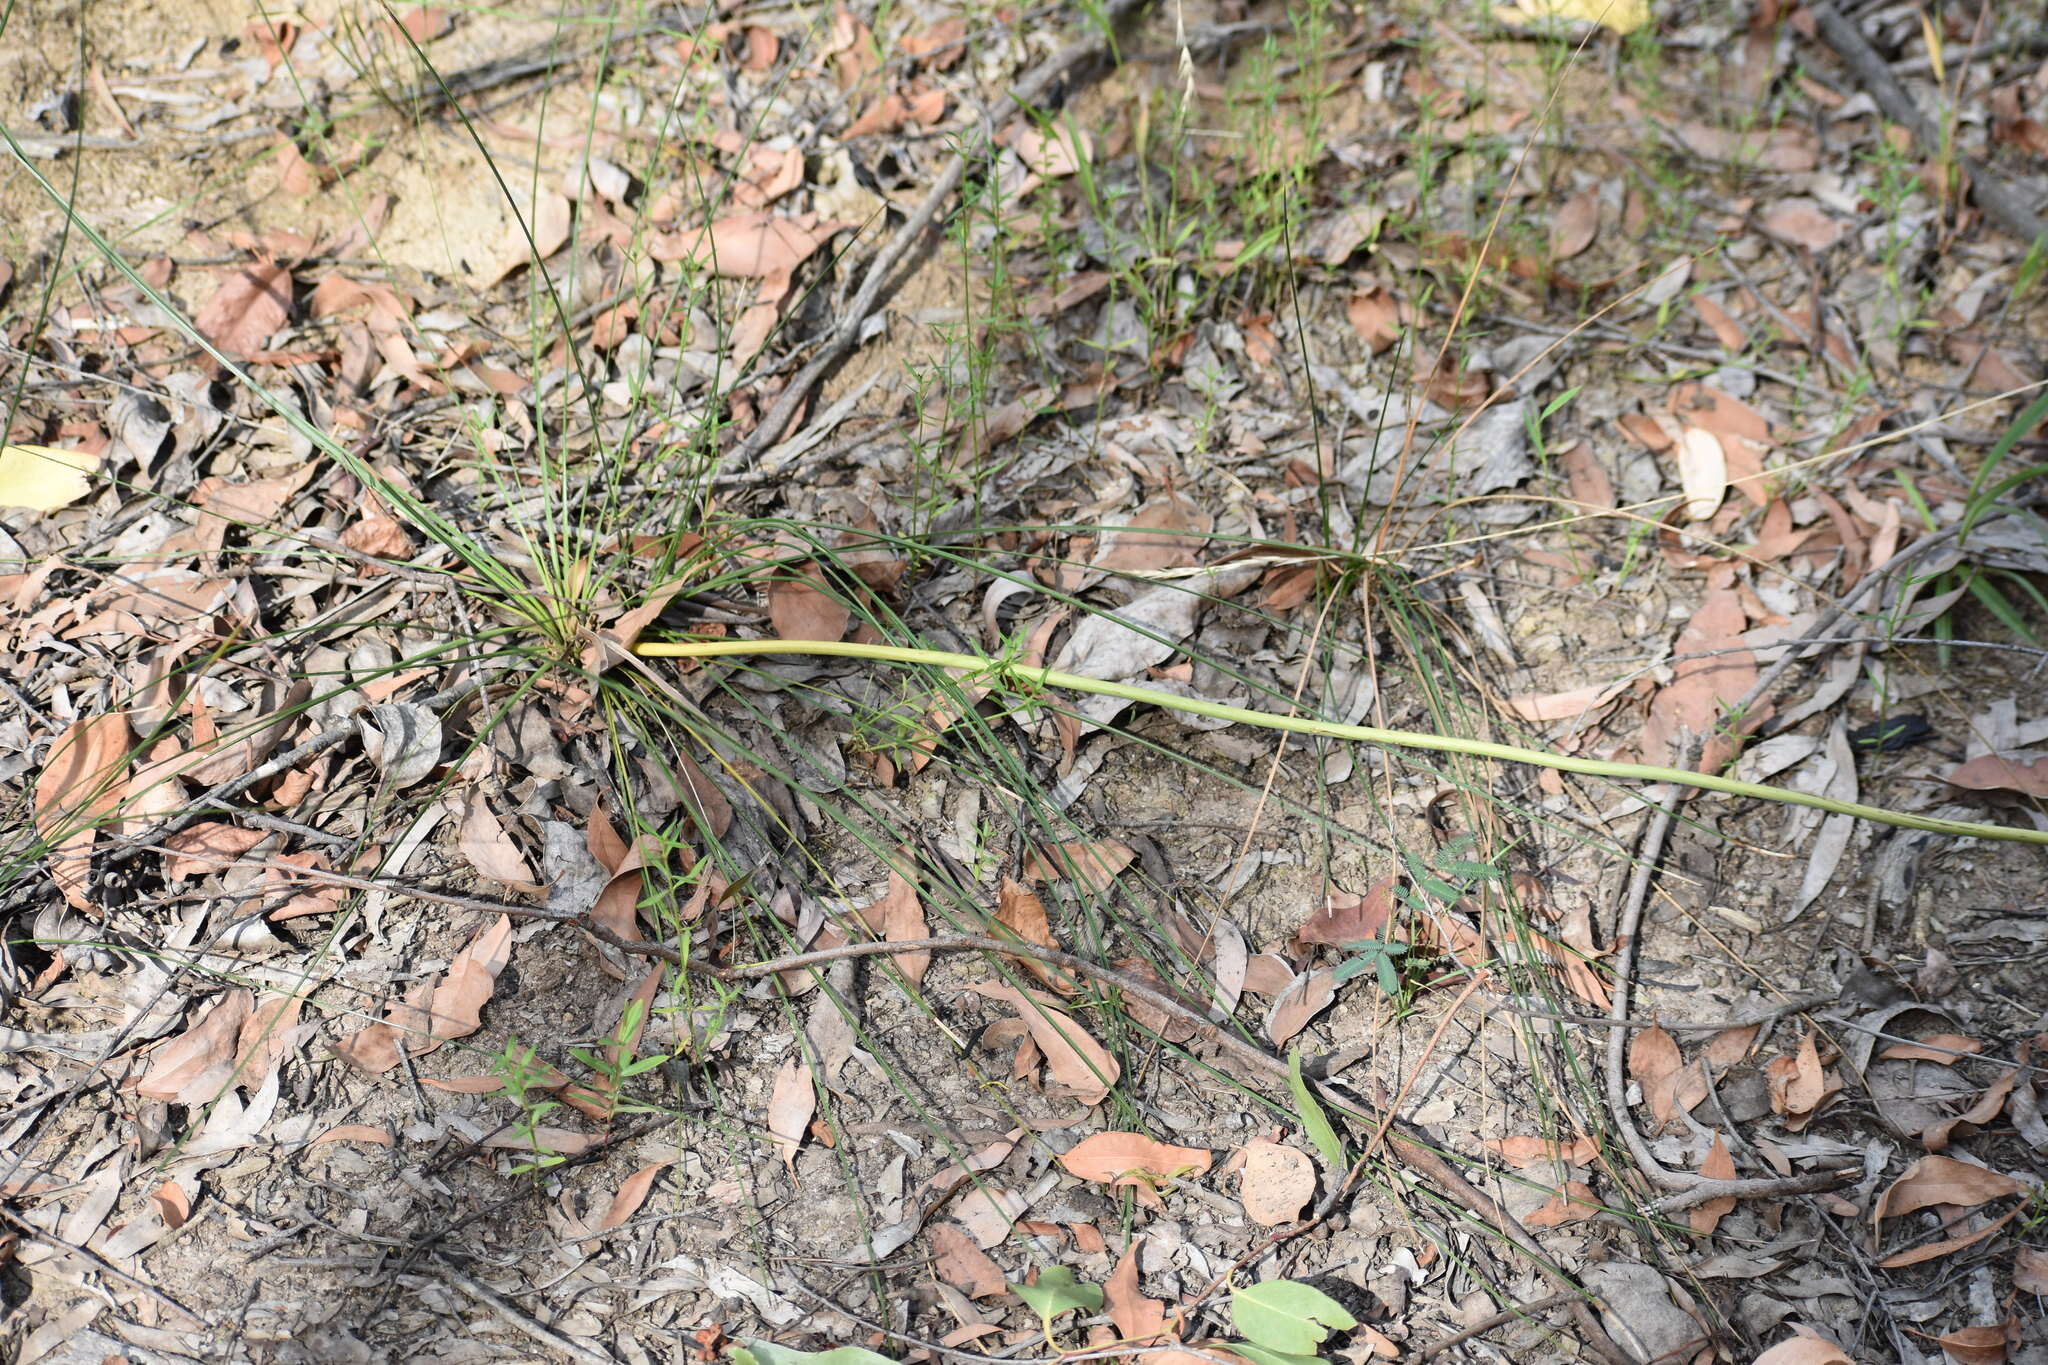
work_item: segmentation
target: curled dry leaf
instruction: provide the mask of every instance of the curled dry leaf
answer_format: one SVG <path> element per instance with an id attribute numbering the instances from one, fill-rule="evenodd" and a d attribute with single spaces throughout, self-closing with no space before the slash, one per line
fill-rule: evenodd
<path id="1" fill-rule="evenodd" d="M 1594 241 L 1600 225 L 1600 204 L 1597 187 L 1587 186 L 1566 199 L 1553 216 L 1550 233 L 1553 260 L 1566 261 L 1586 250 Z"/>
<path id="2" fill-rule="evenodd" d="M 891 941 L 908 941 L 928 937 L 929 928 L 916 888 L 891 867 L 888 874 L 888 886 L 883 898 L 863 911 L 863 917 L 872 931 Z M 930 952 L 908 952 L 892 955 L 892 960 L 912 983 L 921 981 L 931 961 Z"/>
<path id="3" fill-rule="evenodd" d="M 461 816 L 458 832 L 458 848 L 479 874 L 518 891 L 533 893 L 539 890 L 524 856 L 489 807 L 485 793 L 472 788 L 461 800 Z"/>
<path id="4" fill-rule="evenodd" d="M 255 1006 L 252 992 L 239 988 L 223 995 L 185 1032 L 152 1052 L 149 1069 L 136 1089 L 145 1098 L 188 1105 L 213 1103 L 233 1083 L 238 1041 L 243 1025 Z"/>
<path id="5" fill-rule="evenodd" d="M 1050 926 L 1047 910 L 1041 898 L 1025 886 L 1005 875 L 1000 888 L 995 925 L 999 937 L 1005 930 L 1020 941 L 1055 950 L 1062 948 Z M 1073 995 L 1079 985 L 1069 974 L 1050 964 L 1030 958 L 1018 958 L 1020 964 L 1043 984 L 1063 996 Z"/>
<path id="6" fill-rule="evenodd" d="M 967 988 L 990 999 L 1009 1004 L 1016 1009 L 1046 1061 L 1054 1081 L 1084 1104 L 1093 1105 L 1105 1098 L 1121 1074 L 1117 1061 L 1049 997 L 1040 993 L 989 984 L 976 984 Z"/>
<path id="7" fill-rule="evenodd" d="M 442 746 L 442 729 L 439 716 L 424 707 L 408 703 L 388 703 L 372 707 L 357 717 L 357 726 L 367 755 L 390 791 L 403 790 L 425 779 L 439 765 Z"/>
<path id="8" fill-rule="evenodd" d="M 768 1126 L 778 1152 L 789 1171 L 793 1174 L 795 1158 L 816 1108 L 815 1089 L 810 1067 L 799 1058 L 791 1057 L 778 1071 L 768 1106 Z"/>
<path id="9" fill-rule="evenodd" d="M 1340 947 L 1380 937 L 1393 909 L 1396 877 L 1390 874 L 1379 879 L 1361 895 L 1354 895 L 1332 885 L 1326 892 L 1324 904 L 1295 933 L 1297 944 Z"/>
<path id="10" fill-rule="evenodd" d="M 1683 1060 L 1675 1039 L 1659 1025 L 1636 1033 L 1629 1046 L 1628 1055 L 1629 1074 L 1640 1084 L 1645 1102 L 1649 1105 L 1660 1127 L 1669 1124 L 1673 1117 L 1673 1092 L 1675 1079 L 1683 1069 Z"/>
<path id="11" fill-rule="evenodd" d="M 1282 1047 L 1335 999 L 1337 985 L 1333 971 L 1319 970 L 1298 975 L 1280 994 L 1269 1008 L 1266 1021 L 1266 1035 L 1276 1047 Z"/>
<path id="12" fill-rule="evenodd" d="M 797 569 L 797 576 L 777 578 L 768 589 L 768 602 L 771 624 L 778 638 L 835 641 L 843 636 L 851 617 L 849 608 L 825 590 L 823 576 L 816 566 L 807 561 Z"/>
<path id="13" fill-rule="evenodd" d="M 265 831 L 245 829 L 219 822 L 206 821 L 195 824 L 166 838 L 162 844 L 170 852 L 165 861 L 164 875 L 171 881 L 203 876 L 221 870 L 237 861 L 241 856 L 270 836 Z"/>
<path id="14" fill-rule="evenodd" d="M 1968 1327 L 1934 1338 L 1948 1357 L 1962 1365 L 2001 1365 L 2007 1358 L 2009 1346 L 2017 1344 L 2017 1323 L 2009 1319 L 2005 1324 Z"/>
<path id="15" fill-rule="evenodd" d="M 599 1230 L 609 1230 L 620 1226 L 633 1216 L 648 1198 L 655 1180 L 670 1163 L 658 1162 L 640 1168 L 622 1182 L 598 1224 Z"/>
<path id="16" fill-rule="evenodd" d="M 1353 293 L 1347 304 L 1347 318 L 1373 355 L 1380 355 L 1395 344 L 1401 336 L 1402 311 L 1398 300 L 1386 289 L 1378 286 Z"/>
<path id="17" fill-rule="evenodd" d="M 812 214 L 791 218 L 750 211 L 718 219 L 707 228 L 655 235 L 650 242 L 650 255 L 659 260 L 690 260 L 726 278 L 760 278 L 793 270 L 819 248 L 841 226 L 836 223 L 816 223 Z"/>
<path id="18" fill-rule="evenodd" d="M 1245 1144 L 1240 1167 L 1240 1200 L 1248 1217 L 1262 1226 L 1275 1226 L 1296 1220 L 1315 1192 L 1317 1180 L 1314 1162 L 1305 1152 L 1261 1137 Z"/>
<path id="19" fill-rule="evenodd" d="M 1725 449 L 1719 436 L 1697 427 L 1687 426 L 1681 431 L 1677 455 L 1686 518 L 1695 521 L 1709 519 L 1719 508 L 1726 493 L 1729 472 Z"/>
<path id="20" fill-rule="evenodd" d="M 497 978 L 509 961 L 512 927 L 510 917 L 500 914 L 494 922 L 479 932 L 466 947 L 458 953 L 432 995 L 430 1032 L 435 1041 L 469 1036 L 481 1027 L 480 1010 L 493 994 Z"/>
<path id="21" fill-rule="evenodd" d="M 1596 684 L 1560 692 L 1522 695 L 1504 699 L 1503 706 L 1512 714 L 1524 720 L 1539 723 L 1583 718 L 1590 721 L 1601 707 L 1625 690 L 1630 680 L 1625 678 L 1604 684 Z"/>
<path id="22" fill-rule="evenodd" d="M 1558 1164 L 1589 1165 L 1598 1154 L 1597 1145 L 1589 1138 L 1580 1138 L 1569 1144 L 1538 1136 L 1515 1136 L 1482 1142 L 1483 1146 L 1499 1155 L 1516 1169 L 1526 1169 L 1533 1166 Z"/>

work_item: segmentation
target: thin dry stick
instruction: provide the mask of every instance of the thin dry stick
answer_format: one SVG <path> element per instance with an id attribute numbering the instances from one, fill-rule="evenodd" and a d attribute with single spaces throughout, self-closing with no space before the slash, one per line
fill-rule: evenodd
<path id="1" fill-rule="evenodd" d="M 893 281 L 894 272 L 962 184 L 972 158 L 964 148 L 902 226 L 867 265 L 864 282 L 838 324 L 812 359 L 785 385 L 767 414 L 738 446 L 730 463 L 745 469 L 769 446 L 782 440 L 784 430 L 820 381 L 857 344 L 864 325 Z M 1141 0 L 1112 0 L 1102 13 L 1100 30 L 1061 49 L 1027 74 L 985 118 L 986 127 L 999 127 L 1044 96 L 1058 80 L 1101 55 L 1111 41 L 1111 29 L 1145 2 Z"/>

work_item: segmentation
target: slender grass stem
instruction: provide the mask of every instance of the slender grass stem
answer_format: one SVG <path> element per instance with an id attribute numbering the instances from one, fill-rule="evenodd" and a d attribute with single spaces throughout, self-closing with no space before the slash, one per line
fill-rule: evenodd
<path id="1" fill-rule="evenodd" d="M 1740 797 L 1803 806 L 1884 824 L 1954 836 L 2048 845 L 2048 831 L 1944 819 L 1891 810 L 1712 774 L 1653 765 L 1604 761 L 1456 736 L 1355 725 L 1255 711 L 1231 705 L 972 654 L 857 642 L 801 640 L 717 640 L 638 643 L 633 652 L 644 657 L 699 659 L 779 655 L 849 658 L 948 669 L 996 677 L 1019 692 L 1053 689 L 1096 694 L 1262 728 L 1398 748 L 1463 755 L 1612 779 L 1673 784 Z"/>

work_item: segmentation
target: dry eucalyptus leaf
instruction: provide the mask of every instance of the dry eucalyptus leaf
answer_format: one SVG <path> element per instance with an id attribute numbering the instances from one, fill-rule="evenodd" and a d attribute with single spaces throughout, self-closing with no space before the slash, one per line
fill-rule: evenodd
<path id="1" fill-rule="evenodd" d="M 1093 1105 L 1105 1099 L 1121 1074 L 1117 1061 L 1048 995 L 985 983 L 968 986 L 971 991 L 1015 1008 L 1045 1058 L 1053 1079 L 1084 1104 Z"/>
<path id="2" fill-rule="evenodd" d="M 1255 1139 L 1244 1146 L 1240 1177 L 1240 1200 L 1248 1217 L 1260 1225 L 1271 1227 L 1296 1220 L 1315 1192 L 1317 1179 L 1313 1160 L 1301 1150 L 1265 1139 Z"/>
<path id="3" fill-rule="evenodd" d="M 379 772 L 388 790 L 403 790 L 425 779 L 439 764 L 443 739 L 440 721 L 435 713 L 412 703 L 387 703 L 371 707 L 356 719 L 367 756 Z"/>
<path id="4" fill-rule="evenodd" d="M 795 1159 L 816 1109 L 816 1096 L 810 1067 L 798 1057 L 791 1057 L 778 1071 L 769 1101 L 767 1123 L 778 1153 L 788 1170 L 793 1174 Z"/>

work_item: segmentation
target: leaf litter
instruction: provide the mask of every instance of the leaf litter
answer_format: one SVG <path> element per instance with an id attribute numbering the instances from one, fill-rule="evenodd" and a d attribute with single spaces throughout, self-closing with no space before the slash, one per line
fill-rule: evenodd
<path id="1" fill-rule="evenodd" d="M 0 460 L 7 645 L 159 680 L 28 664 L 1 741 L 27 822 L 46 846 L 23 939 L 40 955 L 9 964 L 13 1053 L 63 1059 L 129 1028 L 136 1047 L 123 1086 L 147 1105 L 210 1108 L 179 1149 L 213 1165 L 277 1143 L 322 1166 L 327 1187 L 370 1189 L 363 1152 L 413 1159 L 432 1142 L 468 1155 L 434 1177 L 494 1199 L 485 1176 L 607 1151 L 658 1056 L 729 1066 L 760 1140 L 745 1150 L 631 1136 L 611 1166 L 560 1169 L 566 1203 L 530 1223 L 554 1235 L 643 1234 L 642 1214 L 666 1177 L 729 1209 L 764 1181 L 842 1231 L 828 1167 L 848 1143 L 982 1337 L 1033 1330 L 1005 1293 L 1027 1244 L 1102 1283 L 1117 1331 L 1175 1340 L 1167 1310 L 1250 1246 L 1248 1229 L 1285 1227 L 1315 1197 L 1305 1151 L 1256 1133 L 1212 1078 L 1199 1111 L 1168 1110 L 1188 1146 L 1125 1131 L 1125 1096 L 1186 1061 L 1152 1056 L 1151 1030 L 1207 1060 L 1203 1031 L 1020 958 L 1039 991 L 997 984 L 956 956 L 898 953 L 888 990 L 828 968 L 781 977 L 809 1021 L 795 1039 L 764 993 L 694 999 L 602 938 L 581 960 L 573 933 L 405 892 L 577 910 L 614 940 L 687 926 L 724 959 L 920 937 L 956 914 L 926 848 L 899 848 L 885 875 L 818 825 L 820 798 L 868 778 L 912 809 L 979 898 L 958 921 L 1117 964 L 1195 1018 L 1238 1021 L 1391 1094 L 1446 981 L 1477 967 L 1519 1009 L 1558 1012 L 1504 967 L 1494 882 L 1434 902 L 1377 853 L 1304 854 L 1271 814 L 1145 781 L 1131 736 L 1262 778 L 1269 752 L 1241 735 L 1087 703 L 1078 717 L 979 685 L 975 715 L 924 707 L 929 736 L 894 749 L 820 723 L 844 673 L 763 675 L 763 762 L 699 741 L 605 768 L 613 721 L 590 689 L 548 681 L 524 703 L 539 724 L 502 749 L 482 731 L 508 690 L 449 663 L 440 640 L 479 638 L 425 567 L 438 548 L 405 499 L 475 514 L 476 531 L 505 564 L 530 565 L 536 482 L 476 480 L 477 461 L 564 440 L 669 441 L 693 404 L 749 440 L 792 371 L 781 362 L 820 315 L 844 304 L 834 280 L 937 175 L 928 150 L 973 125 L 995 70 L 1025 56 L 963 15 L 837 9 L 815 33 L 754 16 L 712 43 L 665 39 L 644 70 L 710 77 L 708 121 L 646 163 L 632 95 L 600 107 L 573 147 L 517 129 L 548 181 L 517 212 L 456 202 L 474 261 L 453 263 L 415 216 L 432 195 L 372 195 L 365 212 L 321 218 L 367 164 L 346 148 L 284 143 L 256 175 L 274 178 L 308 221 L 202 228 L 192 243 L 150 239 L 136 272 L 346 444 L 399 431 L 374 489 L 343 473 L 245 393 L 186 369 L 158 305 L 113 275 L 50 314 L 49 357 L 121 378 L 98 408 L 38 388 Z M 1855 747 L 1850 724 L 1934 692 L 1899 663 L 1906 646 L 1853 646 L 1837 692 L 1806 714 L 1728 709 L 1853 586 L 1931 524 L 1955 524 L 1996 425 L 1942 419 L 1910 443 L 1857 444 L 1927 416 L 1923 386 L 2025 383 L 2039 363 L 1964 200 L 1915 200 L 1886 213 L 1942 335 L 1891 325 L 1869 287 L 1871 185 L 1841 152 L 1883 136 L 1831 86 L 1785 87 L 1829 132 L 1747 128 L 1702 105 L 1654 111 L 1666 152 L 1743 169 L 1697 202 L 1727 255 L 1678 255 L 1653 226 L 1671 207 L 1615 164 L 1589 164 L 1525 192 L 1527 256 L 1485 265 L 1514 315 L 1487 344 L 1439 365 L 1446 262 L 1472 262 L 1479 228 L 1415 234 L 1397 176 L 1363 204 L 1313 175 L 1304 253 L 1335 285 L 1328 319 L 1253 307 L 1139 316 L 1129 128 L 1068 109 L 1004 125 L 991 159 L 999 186 L 1049 211 L 976 230 L 1020 245 L 1037 342 L 1086 378 L 998 375 L 990 421 L 947 417 L 961 459 L 998 464 L 930 469 L 949 497 L 1011 497 L 1033 531 L 1002 548 L 1026 581 L 1080 595 L 1089 612 L 995 606 L 912 567 L 883 583 L 810 542 L 776 542 L 782 574 L 736 589 L 616 599 L 592 619 L 626 642 L 688 616 L 788 640 L 862 639 L 882 603 L 994 648 L 1032 626 L 1033 659 L 1217 699 L 1264 693 L 1352 718 L 1418 723 L 1394 653 L 1376 653 L 1374 688 L 1296 690 L 1303 658 L 1331 642 L 1371 648 L 1373 626 L 1341 607 L 1317 622 L 1338 566 L 1300 559 L 1221 569 L 1219 540 L 1345 544 L 1361 499 L 1413 477 L 1418 500 L 1367 512 L 1415 544 L 1438 515 L 1479 536 L 1529 525 L 1547 498 L 1682 517 L 1641 542 L 1600 519 L 1509 541 L 1476 564 L 1496 722 L 1542 726 L 1573 753 L 1677 757 L 1704 743 L 1703 767 L 1761 758 L 1833 796 L 1876 789 L 1935 809 L 2039 796 L 2023 686 L 2011 722 L 1960 756 Z M 1888 1270 L 2001 1247 L 2014 1191 L 1972 1199 L 2003 1164 L 1996 1124 L 2040 1127 L 2022 1032 L 1992 994 L 1968 1018 L 1860 1055 L 1829 1030 L 1786 1021 L 1702 1047 L 1675 992 L 1626 1051 L 1648 1138 L 1668 1166 L 1717 1179 L 1807 1168 L 1867 1139 L 1861 1092 L 1892 1096 L 1906 1150 L 1869 1149 Z M 1793 824 L 1782 847 L 1756 814 L 1696 800 L 1686 808 L 1736 865 L 1755 848 L 1785 857 L 1733 875 L 1663 879 L 1642 970 L 1694 993 L 1708 1018 L 1754 1002 L 1673 924 L 1817 934 L 1853 909 L 1848 888 L 1869 848 L 1847 821 Z M 210 1188 L 109 1163 L 23 1215 L 149 1277 L 175 1268 L 217 1216 Z M 915 461 L 887 443 L 898 404 L 833 417 L 857 443 L 770 486 L 742 480 L 718 496 L 792 521 L 900 533 Z M 1561 843 L 1516 869 L 1535 927 L 1526 939 L 1580 1006 L 1604 1009 L 1612 938 L 1594 892 L 1614 867 Z M 1292 810 L 1319 773 L 1335 824 L 1423 852 L 1441 842 L 1443 806 L 1357 755 L 1291 748 L 1278 784 Z M 707 1243 L 661 1243 L 660 1285 L 784 1331 L 812 1308 L 776 1270 L 721 1261 Z M 952 770 L 984 725 L 1043 765 L 1064 817 L 1009 837 Z M 1466 1133 L 1468 1151 L 1564 1169 L 1525 1222 L 1568 1229 L 1621 1191 L 1577 1137 Z M 1423 1289 L 1442 1273 L 1426 1240 L 1332 1243 L 1345 1265 L 1413 1264 L 1414 1278 L 1358 1272 L 1384 1305 L 1363 1349 L 1424 1339 Z M 1136 1138 L 1187 1159 L 1088 1165 L 1086 1183 L 1159 1198 L 1131 1239 L 1099 1206 L 1071 1203 L 1026 1154 Z M 277 95 L 288 64 L 328 65 L 337 89 L 371 70 L 316 25 L 258 24 L 223 79 Z M 1433 62 L 1388 68 L 1364 29 L 1331 60 L 1397 132 L 1432 117 Z M 2025 915 L 1959 918 L 1944 854 L 1901 843 L 1886 907 L 1933 877 L 1944 942 L 2028 943 Z M 1797 1316 L 1747 1323 L 1736 1359 L 1845 1359 L 1824 1332 L 1853 1339 L 1830 1296 L 1796 1294 Z M 1545 369 L 1514 329 L 1571 291 L 1648 287 Z M 878 1125 L 879 1079 L 904 1036 L 947 1037 L 917 1056 L 944 1123 Z M 2004 156 L 2034 147 L 2041 83 L 2022 72 L 1965 126 Z M 510 290 L 560 290 L 576 364 L 491 339 L 524 334 Z M 1347 427 L 1300 426 L 1294 351 L 1328 347 Z M 782 81 L 784 98 L 830 92 L 813 122 L 743 132 L 725 100 Z M 1732 1196 L 1700 1202 L 1685 1220 L 1701 1242 L 1812 1210 Z M 1174 265 L 1237 290 L 1272 260 L 1246 241 L 1202 241 Z M 1815 942 L 1715 941 L 1789 991 L 1822 961 Z M 1752 94 L 1778 78 L 1776 35 L 1731 19 L 1714 33 Z M 1892 619 L 1931 635 L 1956 603 L 1998 611 L 1959 576 L 1891 601 Z M 1332 970 L 1362 942 L 1406 943 L 1420 974 L 1390 991 Z M 2020 1329 L 1949 1315 L 1924 1335 L 1958 1358 L 2002 1358 Z M 507 40 L 490 16 L 411 10 L 399 29 L 421 44 Z M 359 1206 L 336 1226 L 409 1236 L 413 1193 Z M 123 88 L 127 135 L 153 136 L 190 107 Z M 1838 948 L 1920 981 L 1886 925 Z M 1611 794 L 1540 788 L 1560 817 L 1615 822 Z M 912 354 L 922 317 L 897 307 L 861 343 Z M 582 1343 L 610 1330 L 572 1296 L 540 1315 Z M 1512 80 L 1450 117 L 1517 120 Z M 1652 26 L 1525 5 L 1508 23 Z M 377 277 L 343 264 L 386 231 L 397 270 Z M 593 569 L 518 568 L 532 602 Z M 1399 153 L 1334 133 L 1326 169 Z M 1610 65 L 1600 97 L 1633 116 L 1646 96 Z M 1475 407 L 1498 381 L 1557 409 Z M 710 213 L 666 183 L 677 168 L 727 201 Z M 1415 1097 L 1433 1124 L 1478 1122 L 1442 1094 Z M 1881 404 L 1833 385 L 1870 356 Z M 795 878 L 775 855 L 800 842 L 828 875 Z M 1414 417 L 1421 445 L 1397 454 L 1374 443 Z M 1259 582 L 1264 624 L 1237 615 L 1231 596 Z M 711 839 L 740 839 L 741 863 L 713 870 Z M 336 1075 L 350 1102 L 312 1100 L 314 1074 Z M 642 278 L 724 281 L 664 297 Z M 595 427 L 575 431 L 549 401 L 584 404 Z M 488 702 L 432 700 L 464 675 Z M 828 756 L 792 782 L 788 749 Z M 771 446 L 842 396 L 828 389 Z M 289 1309 L 253 1308 L 260 1329 L 291 1323 Z M 735 927 L 776 924 L 772 939 L 744 945 Z M 630 436 L 649 393 L 670 405 Z"/>

